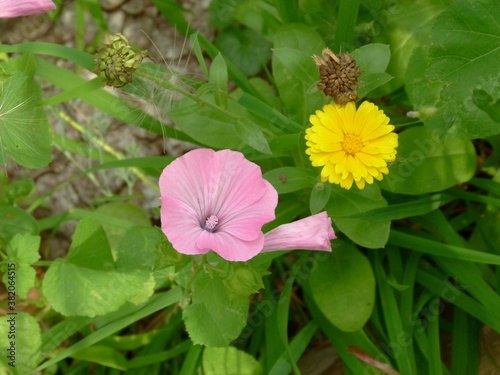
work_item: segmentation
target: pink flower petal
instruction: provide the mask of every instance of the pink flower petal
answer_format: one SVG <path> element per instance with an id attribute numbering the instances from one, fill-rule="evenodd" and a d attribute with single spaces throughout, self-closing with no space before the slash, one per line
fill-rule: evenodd
<path id="1" fill-rule="evenodd" d="M 258 201 L 264 194 L 268 188 L 262 176 L 261 170 L 259 166 L 249 161 L 239 152 L 228 150 L 223 150 L 216 153 L 220 156 L 220 166 L 221 174 L 218 182 L 219 186 L 217 193 L 214 197 L 214 204 L 213 209 L 215 214 L 223 220 L 227 216 L 248 206 Z M 275 207 L 269 207 L 269 210 L 274 212 Z"/>
<path id="2" fill-rule="evenodd" d="M 205 231 L 198 237 L 197 246 L 201 249 L 207 250 L 210 249 L 214 251 L 223 258 L 229 261 L 246 261 L 256 256 L 261 251 L 264 241 L 264 236 L 261 231 L 260 235 L 254 241 L 244 241 L 228 233 L 222 231 L 211 233 Z"/>
<path id="3" fill-rule="evenodd" d="M 0 0 L 0 18 L 7 18 L 30 15 L 30 14 L 41 13 L 56 9 L 55 4 L 50 0 Z"/>
<path id="4" fill-rule="evenodd" d="M 193 209 L 183 202 L 169 197 L 161 197 L 162 204 L 161 211 L 161 224 L 162 230 L 168 238 L 174 249 L 181 253 L 189 255 L 205 254 L 210 249 L 200 249 L 196 244 L 198 238 L 204 231 L 201 227 L 198 216 Z"/>
<path id="5" fill-rule="evenodd" d="M 278 195 L 276 190 L 268 181 L 264 180 L 266 187 L 265 193 L 258 201 L 251 205 L 238 211 L 237 211 L 226 217 L 220 222 L 219 230 L 230 234 L 240 239 L 247 241 L 253 240 L 262 234 L 261 226 L 275 219 L 275 209 L 277 205 Z"/>
<path id="6" fill-rule="evenodd" d="M 161 196 L 173 198 L 180 200 L 193 209 L 198 215 L 200 220 L 212 215 L 212 200 L 217 191 L 221 173 L 219 157 L 215 151 L 208 149 L 197 149 L 189 152 L 175 160 L 165 168 L 160 177 L 159 182 Z"/>
<path id="7" fill-rule="evenodd" d="M 331 220 L 325 211 L 318 214 L 290 223 L 282 225 L 265 234 L 265 239 L 262 252 L 276 251 L 281 250 L 303 249 L 310 250 L 331 251 L 331 247 L 330 240 L 336 238 L 335 234 L 331 225 Z"/>

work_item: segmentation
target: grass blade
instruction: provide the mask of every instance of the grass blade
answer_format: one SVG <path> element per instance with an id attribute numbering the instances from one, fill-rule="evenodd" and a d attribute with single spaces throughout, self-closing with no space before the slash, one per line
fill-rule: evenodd
<path id="1" fill-rule="evenodd" d="M 390 230 L 389 242 L 392 244 L 417 251 L 423 253 L 439 256 L 462 260 L 481 263 L 500 265 L 500 256 L 496 255 L 445 244 L 394 230 Z"/>

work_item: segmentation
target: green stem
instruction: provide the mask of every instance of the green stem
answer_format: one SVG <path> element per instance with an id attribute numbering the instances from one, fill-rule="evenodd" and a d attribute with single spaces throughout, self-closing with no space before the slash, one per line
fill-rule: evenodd
<path id="1" fill-rule="evenodd" d="M 192 287 L 191 289 L 192 284 L 201 270 L 203 270 L 203 266 L 206 262 L 206 255 L 204 255 L 200 264 L 196 263 L 195 258 L 191 258 L 193 264 L 194 270 L 193 274 L 187 283 L 186 288 L 186 294 L 187 296 L 190 292 L 191 294 Z"/>

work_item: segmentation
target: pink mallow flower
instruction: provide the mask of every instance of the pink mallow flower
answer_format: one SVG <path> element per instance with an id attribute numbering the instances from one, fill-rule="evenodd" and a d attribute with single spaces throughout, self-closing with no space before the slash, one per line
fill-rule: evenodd
<path id="1" fill-rule="evenodd" d="M 0 0 L 0 18 L 9 18 L 13 17 L 24 16 L 37 13 L 43 13 L 57 8 L 51 0 Z"/>
<path id="2" fill-rule="evenodd" d="M 261 229 L 263 224 L 274 220 L 278 194 L 272 185 L 262 177 L 260 167 L 244 158 L 242 153 L 229 150 L 215 151 L 208 149 L 196 149 L 178 158 L 165 168 L 159 180 L 162 204 L 161 211 L 161 228 L 177 252 L 189 255 L 204 254 L 212 250 L 228 261 L 245 261 L 264 251 L 295 249 L 331 250 L 329 239 L 335 238 L 330 220 L 325 212 L 293 223 L 283 225 L 264 235 Z"/>

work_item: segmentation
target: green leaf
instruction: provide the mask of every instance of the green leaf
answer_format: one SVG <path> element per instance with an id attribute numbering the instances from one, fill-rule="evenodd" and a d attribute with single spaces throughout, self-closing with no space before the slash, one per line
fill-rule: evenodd
<path id="1" fill-rule="evenodd" d="M 296 167 L 282 167 L 270 171 L 263 174 L 263 177 L 271 183 L 280 194 L 288 193 L 292 192 L 313 186 L 316 180 L 316 175 L 312 170 Z"/>
<path id="2" fill-rule="evenodd" d="M 235 16 L 238 21 L 270 40 L 274 39 L 274 35 L 282 23 L 279 19 L 279 15 L 275 7 L 263 0 L 244 0 L 238 4 L 235 10 Z"/>
<path id="3" fill-rule="evenodd" d="M 127 267 L 122 269 L 118 266 L 129 263 L 123 260 L 120 264 L 115 264 L 104 230 L 93 218 L 82 219 L 77 228 L 74 235 L 73 242 L 66 260 L 56 259 L 45 275 L 43 285 L 43 292 L 55 310 L 66 315 L 95 317 L 116 310 L 127 301 L 142 293 L 146 295 L 150 295 L 154 286 L 154 281 L 150 272 L 139 265 L 134 270 Z"/>
<path id="4" fill-rule="evenodd" d="M 51 157 L 51 137 L 50 126 L 43 108 L 38 106 L 42 97 L 40 87 L 33 78 L 35 66 L 33 55 L 23 55 L 4 64 L 8 72 L 0 72 L 0 164 L 5 165 L 7 161 L 7 155 L 23 166 L 30 168 L 40 168 L 49 164 Z"/>
<path id="5" fill-rule="evenodd" d="M 175 122 L 180 129 L 190 136 L 200 144 L 209 146 L 214 148 L 240 150 L 242 143 L 234 128 L 234 117 L 222 116 L 220 112 L 210 107 L 200 105 L 188 97 L 177 102 L 177 107 L 168 114 Z M 203 95 L 202 99 L 207 101 L 213 103 L 214 101 L 211 95 Z M 230 100 L 229 105 L 229 111 L 235 113 L 232 109 L 232 105 L 237 104 Z"/>
<path id="6" fill-rule="evenodd" d="M 22 298 L 26 298 L 29 290 L 35 286 L 36 272 L 34 268 L 30 266 L 20 266 L 15 270 L 16 286 L 16 294 Z M 4 283 L 6 278 L 4 273 Z"/>
<path id="7" fill-rule="evenodd" d="M 407 194 L 421 194 L 440 191 L 471 179 L 475 171 L 476 165 L 476 153 L 471 141 L 463 140 L 449 139 L 441 143 L 437 132 L 425 127 L 414 127 L 405 130 L 399 134 L 399 144 L 396 160 L 390 167 L 390 172 L 381 183 L 382 188 L 391 192 Z"/>
<path id="8" fill-rule="evenodd" d="M 212 0 L 209 5 L 210 17 L 210 21 L 212 25 L 218 28 L 223 29 L 229 27 L 234 21 L 234 15 L 235 9 L 240 1 L 238 0 Z"/>
<path id="9" fill-rule="evenodd" d="M 331 194 L 332 185 L 330 183 L 318 182 L 313 188 L 311 192 L 310 201 L 310 206 L 311 214 L 316 214 L 323 210 L 329 199 Z"/>
<path id="10" fill-rule="evenodd" d="M 12 275 L 15 279 L 15 293 L 20 297 L 25 298 L 29 290 L 34 286 L 36 274 L 35 270 L 30 265 L 40 259 L 39 251 L 40 241 L 40 237 L 27 234 L 16 234 L 7 246 L 7 262 L 15 264 L 15 269 L 12 274 L 9 272 L 4 272 L 3 279 L 6 286 Z"/>
<path id="11" fill-rule="evenodd" d="M 275 81 L 281 98 L 285 106 L 286 111 L 285 113 L 295 121 L 302 124 L 307 124 L 307 119 L 317 109 L 321 108 L 324 102 L 323 93 L 317 90 L 316 85 L 319 80 L 317 68 L 310 56 L 302 51 L 290 48 L 275 48 L 273 51 L 273 69 Z"/>
<path id="12" fill-rule="evenodd" d="M 4 241 L 5 246 L 17 234 L 25 234 L 38 235 L 39 229 L 37 221 L 29 214 L 25 211 L 17 207 L 11 206 L 0 206 L 0 247 Z"/>
<path id="13" fill-rule="evenodd" d="M 225 347 L 215 348 L 207 347 L 203 353 L 203 370 L 205 375 L 258 375 L 262 373 L 262 368 L 259 362 L 252 356 L 234 347 Z"/>
<path id="14" fill-rule="evenodd" d="M 242 141 L 254 149 L 260 152 L 267 154 L 271 154 L 270 148 L 266 138 L 258 126 L 254 123 L 246 118 L 240 118 L 235 125 L 234 129 Z"/>
<path id="15" fill-rule="evenodd" d="M 378 43 L 373 43 L 361 47 L 351 52 L 351 54 L 354 59 L 363 72 L 361 76 L 360 75 L 360 80 L 363 81 L 363 74 L 381 73 L 385 72 L 390 61 L 391 54 L 389 45 Z"/>
<path id="16" fill-rule="evenodd" d="M 2 195 L 0 197 L 0 206 L 5 206 L 12 205 L 21 198 L 26 197 L 33 191 L 34 187 L 34 180 L 22 178 L 18 180 L 6 185 L 2 186 L 2 184 L 0 181 L 0 191 L 2 191 Z"/>
<path id="17" fill-rule="evenodd" d="M 498 123 L 500 123 L 500 100 L 498 96 L 494 98 L 490 93 L 484 90 L 480 89 L 474 89 L 473 92 L 473 101 L 476 106 L 487 113 L 492 119 Z"/>
<path id="18" fill-rule="evenodd" d="M 216 47 L 243 73 L 247 76 L 252 76 L 257 74 L 267 63 L 270 57 L 270 53 L 271 43 L 251 29 L 241 29 L 234 27 L 229 27 L 221 32 L 217 37 L 215 43 Z"/>
<path id="19" fill-rule="evenodd" d="M 429 51 L 430 64 L 427 73 L 427 78 L 442 82 L 446 84 L 441 93 L 442 102 L 447 108 L 447 117 L 451 117 L 452 122 L 447 135 L 454 138 L 467 139 L 479 138 L 500 133 L 499 123 L 474 103 L 474 89 L 480 89 L 488 92 L 496 98 L 500 97 L 498 62 L 500 58 L 500 30 L 498 26 L 498 20 L 500 16 L 500 9 L 495 2 L 484 2 L 461 0 L 449 6 L 439 17 L 432 30 L 432 38 L 433 44 Z"/>
<path id="20" fill-rule="evenodd" d="M 142 226 L 147 227 L 151 225 L 151 223 L 147 214 L 143 209 L 135 205 L 128 203 L 108 203 L 97 208 L 93 213 L 95 213 L 94 219 L 100 223 L 106 234 L 109 244 L 114 256 L 116 251 L 118 244 L 133 226 Z M 119 218 L 125 221 L 129 225 L 125 228 L 115 223 L 113 223 L 109 218 Z"/>
<path id="21" fill-rule="evenodd" d="M 369 262 L 354 246 L 342 241 L 337 241 L 335 249 L 326 260 L 318 263 L 315 271 L 311 273 L 309 282 L 313 298 L 319 308 L 332 324 L 345 332 L 353 332 L 362 328 L 370 317 L 374 305 L 375 295 L 375 278 Z"/>
<path id="22" fill-rule="evenodd" d="M 39 250 L 41 240 L 40 236 L 35 236 L 28 234 L 21 234 L 17 233 L 12 239 L 9 243 L 7 247 L 7 253 L 9 261 L 18 265 L 30 265 L 34 263 L 40 259 Z"/>
<path id="23" fill-rule="evenodd" d="M 400 3 L 386 10 L 380 12 L 378 11 L 374 14 L 380 14 L 380 19 L 377 18 L 376 23 L 378 27 L 375 31 L 376 35 L 373 40 L 374 42 L 389 43 L 391 52 L 391 59 L 387 69 L 387 73 L 395 78 L 375 92 L 378 95 L 383 95 L 391 93 L 404 84 L 405 73 L 407 70 L 409 60 L 415 48 L 423 44 L 428 44 L 430 41 L 430 30 L 436 18 L 445 7 L 445 3 L 441 1 L 431 0 L 419 0 L 419 1 Z"/>
<path id="24" fill-rule="evenodd" d="M 227 66 L 224 57 L 219 53 L 212 63 L 210 68 L 209 83 L 213 84 L 215 88 L 213 92 L 215 101 L 217 105 L 225 109 L 228 105 L 228 75 Z"/>
<path id="25" fill-rule="evenodd" d="M 362 75 L 360 77 L 361 84 L 358 90 L 358 94 L 360 98 L 367 96 L 370 92 L 379 87 L 383 85 L 393 79 L 393 77 L 386 73 L 372 73 L 368 74 Z"/>
<path id="26" fill-rule="evenodd" d="M 408 67 L 405 78 L 406 82 L 405 89 L 414 108 L 414 110 L 419 112 L 419 116 L 427 126 L 427 119 L 429 115 L 438 110 L 435 106 L 437 105 L 440 93 L 443 87 L 443 83 L 429 80 L 426 76 L 426 71 L 428 63 L 428 58 L 429 46 L 425 46 L 421 47 L 415 48 L 408 64 Z"/>
<path id="27" fill-rule="evenodd" d="M 0 345 L 3 349 L 0 358 L 0 364 L 9 369 L 14 374 L 24 375 L 34 373 L 34 369 L 40 357 L 41 335 L 40 327 L 36 319 L 24 312 L 20 312 L 15 315 L 9 315 L 0 317 Z M 15 332 L 11 332 L 13 327 Z M 13 348 L 14 353 L 10 352 Z"/>
<path id="28" fill-rule="evenodd" d="M 318 34 L 309 27 L 303 24 L 286 24 L 279 29 L 275 37 L 272 62 L 273 76 L 278 90 L 285 107 L 285 114 L 300 124 L 308 124 L 308 118 L 316 110 L 322 107 L 324 103 L 324 94 L 317 90 L 316 86 L 319 80 L 319 75 L 317 67 L 311 57 L 314 54 L 319 54 L 326 45 Z"/>
<path id="29" fill-rule="evenodd" d="M 193 283 L 193 290 L 192 303 L 183 310 L 183 317 L 189 335 L 194 344 L 219 347 L 226 346 L 239 335 L 245 326 L 247 320 L 248 306 L 248 296 L 234 300 L 231 300 L 228 294 L 228 290 L 221 279 L 207 273 L 201 273 Z"/>
<path id="30" fill-rule="evenodd" d="M 391 54 L 389 45 L 377 43 L 372 43 L 359 48 L 353 51 L 352 55 L 355 60 L 357 65 L 361 68 L 362 72 L 359 78 L 360 84 L 358 92 L 359 97 L 362 98 L 368 95 L 374 89 L 390 81 L 393 77 L 385 72 L 390 61 Z"/>
<path id="31" fill-rule="evenodd" d="M 384 247 L 388 239 L 390 227 L 390 220 L 373 220 L 361 218 L 344 218 L 341 216 L 354 214 L 371 210 L 387 206 L 387 202 L 383 197 L 377 185 L 368 185 L 362 190 L 357 189 L 345 190 L 337 185 L 333 185 L 330 199 L 326 207 L 329 215 L 339 230 L 348 236 L 351 240 L 360 245 L 369 248 L 379 248 Z"/>

